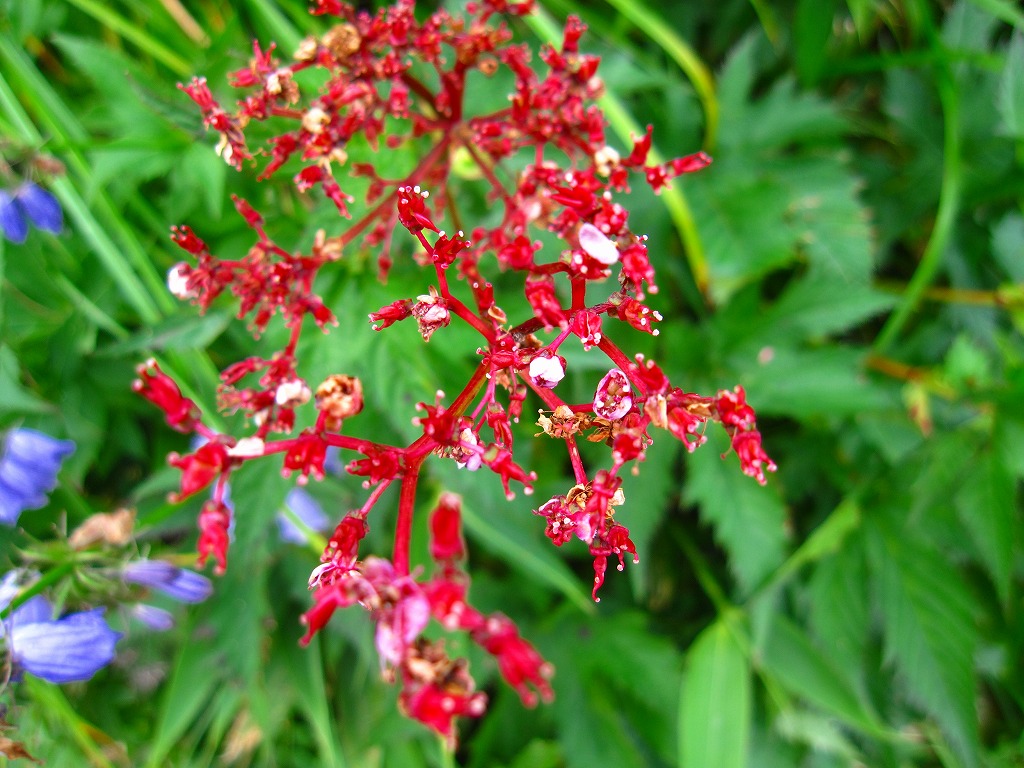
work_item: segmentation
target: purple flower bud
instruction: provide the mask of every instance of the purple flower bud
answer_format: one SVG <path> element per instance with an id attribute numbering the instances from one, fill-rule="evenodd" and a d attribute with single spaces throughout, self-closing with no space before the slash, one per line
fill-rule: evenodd
<path id="1" fill-rule="evenodd" d="M 63 683 L 87 680 L 113 660 L 115 644 L 121 635 L 110 628 L 104 619 L 102 608 L 71 614 L 56 620 L 50 618 L 52 610 L 44 597 L 38 595 L 17 609 L 10 620 L 7 635 L 8 650 L 15 667 L 53 683 Z"/>
<path id="2" fill-rule="evenodd" d="M 36 227 L 56 234 L 61 231 L 63 223 L 62 209 L 59 202 L 53 194 L 32 182 L 27 182 L 16 192 L 16 200 L 28 218 Z"/>
<path id="3" fill-rule="evenodd" d="M 324 532 L 329 526 L 330 521 L 318 502 L 304 489 L 295 487 L 286 495 L 285 504 L 308 528 L 318 532 Z M 276 518 L 281 539 L 289 544 L 304 545 L 308 543 L 309 539 L 307 535 L 289 516 L 282 512 L 278 512 Z"/>
<path id="4" fill-rule="evenodd" d="M 0 457 L 0 522 L 9 525 L 16 523 L 22 511 L 42 507 L 47 503 L 47 494 L 56 486 L 57 474 L 64 458 L 76 447 L 72 441 L 58 440 L 40 432 L 19 428 L 8 433 Z"/>
<path id="5" fill-rule="evenodd" d="M 5 190 L 0 190 L 0 230 L 7 239 L 14 243 L 19 244 L 24 242 L 28 233 L 28 223 L 22 208 L 11 194 Z"/>
<path id="6" fill-rule="evenodd" d="M 208 598 L 212 592 L 212 583 L 205 577 L 192 571 L 180 568 L 164 561 L 138 560 L 127 565 L 122 572 L 122 579 L 128 583 L 136 584 L 160 591 L 178 601 L 189 603 L 198 603 Z"/>
<path id="7" fill-rule="evenodd" d="M 171 613 L 163 609 L 146 604 L 139 603 L 132 607 L 132 615 L 152 629 L 156 631 L 166 631 L 174 627 L 175 622 Z"/>
<path id="8" fill-rule="evenodd" d="M 179 569 L 177 574 L 172 581 L 158 588 L 172 598 L 182 602 L 191 603 L 197 603 L 206 600 L 212 593 L 213 589 L 210 580 L 202 575 L 187 569 Z"/>
<path id="9" fill-rule="evenodd" d="M 126 582 L 152 588 L 160 588 L 174 579 L 179 569 L 177 566 L 165 561 L 144 559 L 129 563 L 122 572 L 122 579 Z"/>

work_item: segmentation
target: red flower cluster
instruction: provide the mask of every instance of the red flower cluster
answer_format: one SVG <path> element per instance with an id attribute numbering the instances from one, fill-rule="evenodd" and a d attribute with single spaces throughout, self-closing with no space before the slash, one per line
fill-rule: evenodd
<path id="1" fill-rule="evenodd" d="M 608 558 L 639 560 L 628 530 L 614 516 L 623 502 L 622 467 L 643 460 L 656 428 L 667 430 L 692 451 L 703 442 L 707 421 L 724 424 L 744 472 L 765 483 L 764 470 L 773 471 L 741 388 L 706 397 L 676 389 L 655 362 L 627 356 L 612 339 L 626 325 L 650 334 L 662 316 L 643 302 L 658 289 L 645 238 L 630 230 L 628 210 L 616 199 L 637 175 L 658 191 L 675 176 L 704 168 L 711 160 L 703 153 L 650 165 L 651 128 L 621 155 L 605 139 L 605 117 L 593 101 L 602 91 L 597 58 L 579 52 L 582 22 L 569 18 L 561 47 L 543 47 L 539 73 L 526 46 L 511 43 L 511 31 L 494 17 L 530 13 L 533 0 L 484 0 L 469 4 L 465 20 L 440 10 L 420 23 L 407 0 L 374 14 L 356 11 L 341 0 L 317 0 L 313 13 L 336 18 L 325 34 L 304 40 L 291 62 L 282 62 L 256 44 L 250 64 L 230 77 L 246 93 L 232 113 L 220 106 L 202 79 L 181 88 L 200 106 L 205 124 L 220 135 L 219 152 L 239 169 L 253 157 L 263 157 L 262 179 L 287 170 L 302 193 L 319 188 L 345 218 L 353 201 L 338 180 L 354 174 L 370 180 L 365 212 L 339 235 L 318 234 L 309 253 L 290 253 L 268 238 L 264 218 L 242 199 L 235 206 L 257 238 L 250 251 L 239 259 L 218 259 L 188 227 L 174 228 L 172 238 L 190 256 L 167 276 L 171 291 L 207 309 L 220 295 L 233 294 L 258 335 L 278 313 L 292 333 L 286 346 L 268 358 L 250 357 L 223 370 L 220 406 L 249 416 L 253 431 L 244 437 L 214 434 L 193 404 L 153 363 L 141 368 L 136 389 L 164 411 L 172 428 L 200 433 L 208 442 L 186 457 L 174 456 L 186 497 L 216 482 L 213 498 L 201 513 L 200 555 L 225 565 L 230 517 L 222 500 L 227 477 L 241 463 L 281 453 L 284 473 L 321 480 L 328 446 L 357 454 L 345 471 L 363 478 L 368 499 L 341 520 L 310 580 L 315 604 L 304 617 L 307 643 L 339 607 L 361 604 L 377 624 L 377 646 L 386 675 L 400 683 L 402 709 L 452 740 L 456 716 L 480 716 L 485 704 L 463 661 L 449 659 L 440 643 L 422 634 L 432 616 L 447 630 L 464 632 L 495 657 L 498 669 L 528 705 L 551 697 L 550 669 L 504 615 L 484 616 L 467 602 L 468 575 L 459 566 L 465 555 L 457 496 L 444 495 L 430 519 L 435 575 L 423 581 L 409 561 L 421 467 L 430 455 L 452 460 L 470 472 L 485 467 L 497 475 L 509 499 L 515 483 L 530 494 L 535 474 L 517 463 L 512 429 L 531 390 L 545 407 L 538 421 L 544 435 L 565 442 L 576 485 L 537 508 L 555 545 L 579 538 L 594 558 L 594 598 L 604 579 Z M 307 316 L 323 331 L 336 321 L 312 288 L 317 274 L 353 243 L 379 248 L 380 273 L 387 274 L 393 233 L 403 229 L 419 243 L 417 261 L 426 268 L 421 294 L 402 297 L 368 315 L 378 331 L 413 317 L 425 342 L 460 321 L 479 333 L 478 366 L 456 397 L 418 405 L 420 437 L 401 448 L 343 434 L 345 425 L 362 410 L 362 383 L 339 373 L 313 389 L 301 378 L 296 350 Z M 455 156 L 469 158 L 499 209 L 494 225 L 448 235 L 440 224 L 460 218 L 452 165 Z M 558 349 L 572 337 L 590 354 L 607 357 L 608 372 L 594 383 L 592 402 L 569 405 L 556 392 L 568 366 Z M 382 178 L 371 163 L 350 163 L 346 146 L 358 135 L 375 147 L 430 142 L 413 171 L 399 179 Z M 400 488 L 392 558 L 359 555 L 369 515 L 393 482 Z M 491 76 L 504 67 L 514 83 L 507 108 L 471 115 L 466 82 Z M 511 321 L 486 273 L 517 272 L 532 315 Z M 610 465 L 593 473 L 584 466 L 577 444 L 582 436 L 610 447 Z M 265 149 L 252 151 L 246 142 L 246 127 L 265 120 L 281 128 Z M 296 412 L 313 400 L 316 425 L 293 436 Z M 543 229 L 560 239 L 564 248 L 550 254 L 534 236 Z M 315 91 L 295 76 L 305 69 L 321 74 Z M 593 296 L 614 275 L 617 288 Z"/>

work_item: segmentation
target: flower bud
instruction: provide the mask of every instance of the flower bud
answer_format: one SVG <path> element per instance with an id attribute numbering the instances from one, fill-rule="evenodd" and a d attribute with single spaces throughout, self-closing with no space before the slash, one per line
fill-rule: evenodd
<path id="1" fill-rule="evenodd" d="M 316 390 L 316 406 L 325 417 L 324 427 L 332 432 L 341 430 L 343 420 L 356 415 L 362 411 L 364 403 L 362 385 L 360 380 L 353 376 L 337 374 L 328 377 Z"/>
<path id="2" fill-rule="evenodd" d="M 620 254 L 617 245 L 599 229 L 590 223 L 584 223 L 580 228 L 578 235 L 580 246 L 591 258 L 606 266 L 619 262 Z"/>
<path id="3" fill-rule="evenodd" d="M 559 356 L 548 353 L 535 356 L 529 366 L 529 374 L 537 386 L 549 389 L 553 388 L 565 377 L 565 359 Z"/>
<path id="4" fill-rule="evenodd" d="M 630 384 L 625 374 L 620 369 L 613 369 L 604 376 L 598 386 L 593 404 L 595 415 L 610 421 L 614 421 L 623 417 L 632 407 L 633 403 Z"/>

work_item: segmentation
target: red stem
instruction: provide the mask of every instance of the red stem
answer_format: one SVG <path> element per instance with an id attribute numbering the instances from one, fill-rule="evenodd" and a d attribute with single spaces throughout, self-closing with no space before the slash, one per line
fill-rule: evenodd
<path id="1" fill-rule="evenodd" d="M 393 562 L 398 576 L 404 576 L 409 574 L 411 536 L 415 505 L 415 499 L 420 469 L 425 459 L 437 446 L 437 440 L 423 435 L 415 441 L 404 451 L 405 460 L 405 469 L 402 477 L 393 553 Z M 448 410 L 457 416 L 461 415 L 472 402 L 486 378 L 489 368 L 482 362 Z"/>
<path id="2" fill-rule="evenodd" d="M 598 346 L 616 365 L 629 379 L 641 397 L 646 397 L 646 389 L 643 385 L 634 375 L 634 365 L 626 356 L 607 336 L 603 336 Z"/>
<path id="3" fill-rule="evenodd" d="M 425 455 L 414 460 L 402 478 L 397 521 L 395 534 L 393 560 L 395 569 L 398 576 L 405 576 L 409 574 L 411 534 L 414 514 L 416 490 L 418 482 L 420 467 L 425 459 Z"/>

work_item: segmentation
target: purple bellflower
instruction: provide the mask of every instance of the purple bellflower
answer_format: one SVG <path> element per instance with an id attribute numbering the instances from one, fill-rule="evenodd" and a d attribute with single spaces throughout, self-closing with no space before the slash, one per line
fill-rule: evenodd
<path id="1" fill-rule="evenodd" d="M 22 511 L 42 507 L 47 503 L 47 495 L 56 486 L 57 474 L 65 457 L 75 449 L 73 441 L 56 439 L 32 429 L 17 428 L 8 433 L 0 451 L 0 524 L 15 525 Z"/>
<path id="2" fill-rule="evenodd" d="M 56 197 L 29 180 L 17 188 L 13 194 L 5 190 L 0 190 L 0 230 L 7 239 L 17 244 L 23 243 L 27 237 L 30 223 L 37 228 L 54 233 L 59 233 L 63 225 L 62 209 Z"/>
<path id="3" fill-rule="evenodd" d="M 16 671 L 23 671 L 52 683 L 66 683 L 88 680 L 99 670 L 111 663 L 115 654 L 115 646 L 121 634 L 111 629 L 103 617 L 104 608 L 70 614 L 54 620 L 51 604 L 41 595 L 37 595 L 16 609 L 2 627 L 2 633 L 8 653 Z M 15 584 L 19 574 L 11 571 L 0 585 L 0 609 L 9 604 L 18 590 Z"/>

